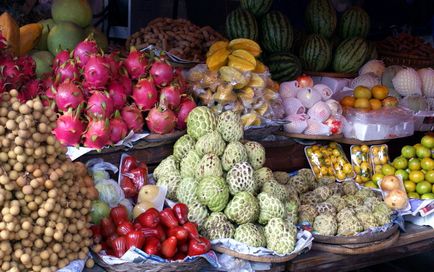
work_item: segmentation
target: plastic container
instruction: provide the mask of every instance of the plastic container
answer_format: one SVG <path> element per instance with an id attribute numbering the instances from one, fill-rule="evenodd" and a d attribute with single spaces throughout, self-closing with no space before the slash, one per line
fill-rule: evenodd
<path id="1" fill-rule="evenodd" d="M 379 173 L 381 173 L 381 169 L 383 165 L 388 164 L 390 163 L 389 158 L 388 150 L 388 146 L 385 144 L 381 145 L 372 145 L 369 150 L 369 158 L 370 158 L 373 171 L 374 174 Z"/>
<path id="2" fill-rule="evenodd" d="M 350 147 L 351 161 L 354 170 L 356 174 L 355 181 L 360 184 L 366 183 L 371 180 L 373 170 L 372 168 L 371 161 L 369 157 L 369 147 L 366 145 L 353 145 Z"/>
<path id="3" fill-rule="evenodd" d="M 329 147 L 331 150 L 331 161 L 334 173 L 334 175 L 338 181 L 340 181 L 353 180 L 356 176 L 356 175 L 351 164 L 343 151 L 342 146 L 334 142 L 329 143 Z"/>
<path id="4" fill-rule="evenodd" d="M 410 210 L 411 208 L 407 194 L 402 180 L 400 176 L 386 176 L 381 180 L 379 182 L 379 187 L 381 191 L 384 201 L 391 209 L 398 211 L 403 211 Z"/>

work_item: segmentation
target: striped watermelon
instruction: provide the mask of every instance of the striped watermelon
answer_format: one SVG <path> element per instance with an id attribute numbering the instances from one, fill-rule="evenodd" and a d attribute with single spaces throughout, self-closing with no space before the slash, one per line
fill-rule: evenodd
<path id="1" fill-rule="evenodd" d="M 254 40 L 258 40 L 258 28 L 257 23 L 255 18 L 249 11 L 245 10 L 239 8 L 233 11 L 227 16 L 226 21 L 226 31 L 227 35 L 230 40 L 238 38 L 245 38 Z"/>
<path id="2" fill-rule="evenodd" d="M 369 32 L 370 24 L 370 20 L 369 16 L 366 11 L 359 7 L 352 7 L 343 13 L 339 23 L 339 35 L 343 38 L 360 37 L 365 38 Z"/>
<path id="3" fill-rule="evenodd" d="M 273 0 L 240 0 L 240 4 L 243 9 L 247 10 L 257 17 L 259 17 L 263 15 L 268 12 L 272 4 Z"/>
<path id="4" fill-rule="evenodd" d="M 375 43 L 371 41 L 367 41 L 368 45 L 368 50 L 366 58 L 366 62 L 373 59 L 378 59 L 378 54 Z"/>
<path id="5" fill-rule="evenodd" d="M 302 68 L 300 60 L 294 55 L 290 53 L 276 53 L 269 56 L 266 60 L 266 64 L 270 71 L 272 79 L 280 83 L 281 82 L 293 80 L 297 77 L 302 73 Z"/>
<path id="6" fill-rule="evenodd" d="M 320 35 L 316 34 L 312 34 L 304 41 L 300 49 L 300 53 L 299 55 L 304 69 L 308 71 L 322 71 L 328 67 L 331 61 L 332 55 L 332 49 L 330 43 L 324 38 Z"/>
<path id="7" fill-rule="evenodd" d="M 327 38 L 331 37 L 336 28 L 337 22 L 336 12 L 330 0 L 310 0 L 307 6 L 305 14 L 306 25 L 308 30 L 312 33 L 319 34 Z"/>
<path id="8" fill-rule="evenodd" d="M 366 41 L 361 38 L 356 37 L 347 39 L 340 43 L 335 52 L 333 63 L 333 68 L 336 72 L 345 73 L 353 73 L 357 71 L 364 63 L 368 52 L 368 45 Z"/>
<path id="9" fill-rule="evenodd" d="M 278 11 L 271 11 L 265 15 L 262 19 L 260 23 L 261 27 L 260 35 L 261 45 L 266 51 L 274 53 L 275 52 L 280 52 L 289 51 L 292 45 L 293 39 L 293 31 L 288 19 L 285 15 Z"/>

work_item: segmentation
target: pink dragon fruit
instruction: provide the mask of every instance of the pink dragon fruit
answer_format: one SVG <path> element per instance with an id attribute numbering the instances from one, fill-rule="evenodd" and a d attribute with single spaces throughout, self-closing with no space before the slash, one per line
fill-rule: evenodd
<path id="1" fill-rule="evenodd" d="M 193 99 L 188 97 L 183 97 L 180 104 L 179 108 L 177 112 L 177 126 L 176 124 L 177 129 L 182 130 L 186 128 L 186 122 L 188 115 L 190 112 L 192 110 L 197 106 Z"/>
<path id="2" fill-rule="evenodd" d="M 110 144 L 110 121 L 107 119 L 97 119 L 95 120 L 91 120 L 88 124 L 86 132 L 84 136 L 85 137 L 84 146 L 92 148 L 100 149 L 109 144 Z"/>
<path id="3" fill-rule="evenodd" d="M 125 121 L 129 130 L 133 130 L 135 132 L 139 132 L 143 130 L 144 122 L 143 116 L 141 110 L 134 104 L 130 104 L 132 105 L 126 106 L 124 107 L 121 112 L 122 119 Z"/>
<path id="4" fill-rule="evenodd" d="M 87 102 L 87 107 L 86 112 L 89 117 L 96 118 L 109 118 L 112 114 L 114 111 L 114 104 L 112 99 L 108 93 L 106 92 L 99 91 L 95 91 L 89 98 Z"/>
<path id="5" fill-rule="evenodd" d="M 132 48 L 127 58 L 124 60 L 123 65 L 126 69 L 129 75 L 132 79 L 138 79 L 146 74 L 147 64 L 148 66 L 148 61 L 145 56 L 146 55 L 138 51 L 134 48 Z"/>
<path id="6" fill-rule="evenodd" d="M 135 102 L 140 109 L 144 111 L 149 110 L 154 106 L 157 101 L 158 95 L 157 90 L 154 85 L 152 81 L 145 79 L 140 79 L 134 87 L 133 90 L 132 97 Z"/>
<path id="7" fill-rule="evenodd" d="M 131 79 L 127 76 L 120 76 L 118 79 L 119 82 L 124 86 L 125 92 L 128 96 L 132 94 L 132 84 Z"/>
<path id="8" fill-rule="evenodd" d="M 73 60 L 68 60 L 65 62 L 57 67 L 55 71 L 56 77 L 55 82 L 60 83 L 66 81 L 66 80 L 75 81 L 79 80 L 80 72 L 78 67 L 75 61 Z"/>
<path id="9" fill-rule="evenodd" d="M 173 69 L 168 63 L 160 61 L 158 61 L 153 63 L 151 68 L 150 70 L 150 74 L 152 77 L 154 81 L 157 86 L 165 86 L 169 84 L 172 80 L 174 76 Z"/>
<path id="10" fill-rule="evenodd" d="M 99 48 L 96 42 L 93 38 L 94 37 L 88 37 L 83 41 L 78 44 L 73 51 L 73 55 L 74 57 L 77 61 L 78 65 L 82 68 L 84 67 L 90 58 L 91 55 L 94 55 L 99 53 Z"/>
<path id="11" fill-rule="evenodd" d="M 84 67 L 84 75 L 85 81 L 84 85 L 88 88 L 93 89 L 103 89 L 107 83 L 111 76 L 110 71 L 110 67 L 105 58 L 101 56 L 97 55 L 92 55 Z"/>
<path id="12" fill-rule="evenodd" d="M 161 107 L 155 107 L 150 110 L 146 119 L 146 121 L 148 128 L 152 133 L 161 134 L 166 134 L 172 132 L 173 132 L 177 122 L 177 119 L 173 111 L 169 109 L 164 109 Z"/>
<path id="13" fill-rule="evenodd" d="M 83 94 L 80 88 L 72 82 L 68 81 L 67 81 L 58 85 L 57 89 L 56 90 L 55 101 L 57 106 L 59 110 L 63 111 L 67 111 L 69 107 L 70 108 L 77 108 L 80 104 L 84 102 L 84 99 Z"/>
<path id="14" fill-rule="evenodd" d="M 35 98 L 42 93 L 42 86 L 41 81 L 36 79 L 31 79 L 33 80 L 27 81 L 27 82 L 24 86 L 19 94 L 20 101 L 24 102 L 23 103 L 34 98 Z"/>
<path id="15" fill-rule="evenodd" d="M 70 52 L 67 50 L 62 50 L 56 55 L 53 61 L 53 65 L 52 65 L 54 70 L 56 69 L 70 59 Z"/>
<path id="16" fill-rule="evenodd" d="M 117 143 L 121 140 L 125 138 L 128 132 L 128 128 L 126 124 L 121 117 L 119 111 L 116 111 L 114 116 L 110 121 L 110 128 L 111 132 L 110 135 L 110 139 L 113 144 Z"/>
<path id="17" fill-rule="evenodd" d="M 174 86 L 170 85 L 161 89 L 160 94 L 160 105 L 173 110 L 177 109 L 179 105 L 181 100 L 181 96 L 179 92 L 179 89 Z"/>
<path id="18" fill-rule="evenodd" d="M 124 85 L 121 83 L 117 81 L 113 81 L 109 84 L 108 88 L 110 96 L 113 100 L 114 110 L 118 110 L 122 109 L 125 105 L 127 101 L 127 97 Z"/>
<path id="19" fill-rule="evenodd" d="M 53 131 L 53 133 L 60 142 L 62 144 L 66 146 L 75 146 L 79 145 L 82 135 L 84 131 L 84 126 L 83 122 L 78 118 L 80 110 L 77 110 L 76 114 L 73 113 L 72 108 L 58 118 L 56 123 L 56 127 Z"/>
<path id="20" fill-rule="evenodd" d="M 113 78 L 118 78 L 120 74 L 121 66 L 120 55 L 119 57 L 120 53 L 118 52 L 112 52 L 112 53 L 108 55 L 104 55 L 104 57 L 109 65 L 111 74 Z"/>

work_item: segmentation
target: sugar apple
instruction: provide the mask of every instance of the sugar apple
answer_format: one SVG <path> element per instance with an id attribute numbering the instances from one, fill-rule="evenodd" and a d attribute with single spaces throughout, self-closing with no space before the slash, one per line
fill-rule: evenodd
<path id="1" fill-rule="evenodd" d="M 373 208 L 373 211 L 376 212 L 382 213 L 388 215 L 389 217 L 392 213 L 392 210 L 385 204 L 387 203 L 381 202 L 377 203 Z"/>
<path id="2" fill-rule="evenodd" d="M 369 209 L 373 210 L 376 205 L 382 201 L 379 198 L 375 197 L 368 197 L 364 199 L 364 206 L 368 207 Z"/>
<path id="3" fill-rule="evenodd" d="M 346 220 L 346 218 L 353 217 L 355 217 L 355 213 L 353 209 L 348 207 L 345 208 L 338 212 L 336 217 L 338 222 L 342 222 Z"/>
<path id="4" fill-rule="evenodd" d="M 346 206 L 346 201 L 339 195 L 335 194 L 331 196 L 326 200 L 326 202 L 331 204 L 335 207 L 337 212 L 338 212 L 345 208 Z"/>
<path id="5" fill-rule="evenodd" d="M 256 191 L 262 190 L 261 189 L 263 185 L 264 184 L 270 180 L 274 179 L 273 173 L 272 170 L 266 167 L 262 167 L 254 171 L 254 178 L 257 185 Z"/>
<path id="6" fill-rule="evenodd" d="M 322 176 L 324 177 L 319 177 L 317 182 L 318 184 L 318 186 L 327 186 L 332 184 L 336 184 L 336 180 L 335 177 L 327 176 Z"/>
<path id="7" fill-rule="evenodd" d="M 196 143 L 194 139 L 189 135 L 184 135 L 178 139 L 175 143 L 173 149 L 173 155 L 177 162 L 181 161 L 186 155 L 187 155 L 190 150 L 194 149 Z"/>
<path id="8" fill-rule="evenodd" d="M 188 204 L 194 201 L 197 201 L 196 191 L 199 184 L 199 183 L 195 178 L 189 177 L 185 177 L 183 178 L 182 178 L 178 185 L 176 192 L 176 196 L 179 202 L 183 203 Z"/>
<path id="9" fill-rule="evenodd" d="M 227 205 L 225 212 L 226 216 L 232 221 L 238 224 L 243 224 L 251 222 L 255 222 L 258 218 L 260 208 L 258 200 L 249 192 L 237 192 Z"/>
<path id="10" fill-rule="evenodd" d="M 291 177 L 290 176 L 289 185 L 293 188 L 300 194 L 307 192 L 309 189 L 309 184 L 303 176 L 299 175 L 295 175 Z"/>
<path id="11" fill-rule="evenodd" d="M 356 182 L 350 181 L 345 181 L 342 183 L 344 194 L 347 195 L 353 195 L 357 193 L 358 189 L 355 183 Z"/>
<path id="12" fill-rule="evenodd" d="M 289 181 L 290 177 L 289 177 L 288 173 L 287 173 L 283 171 L 277 171 L 273 172 L 274 179 L 281 184 L 285 185 L 289 183 Z"/>
<path id="13" fill-rule="evenodd" d="M 323 202 L 318 204 L 317 203 L 316 207 L 318 214 L 328 214 L 334 216 L 336 215 L 337 211 L 335 207 L 330 203 L 326 202 Z"/>
<path id="14" fill-rule="evenodd" d="M 181 160 L 180 164 L 180 168 L 181 176 L 184 177 L 195 177 L 196 175 L 196 168 L 199 163 L 201 159 L 201 158 L 194 149 L 189 151 L 185 157 Z"/>
<path id="15" fill-rule="evenodd" d="M 301 204 L 308 204 L 313 205 L 317 204 L 320 200 L 318 196 L 312 191 L 305 193 L 301 195 L 300 200 L 301 200 Z"/>
<path id="16" fill-rule="evenodd" d="M 367 230 L 372 227 L 377 227 L 378 225 L 377 221 L 374 215 L 369 211 L 358 211 L 360 212 L 356 212 L 356 217 L 358 218 L 362 225 L 364 230 Z"/>
<path id="17" fill-rule="evenodd" d="M 342 195 L 343 191 L 342 186 L 342 184 L 338 183 L 334 183 L 326 185 L 332 192 L 332 194 L 341 195 Z"/>
<path id="18" fill-rule="evenodd" d="M 204 223 L 209 214 L 208 209 L 197 201 L 194 201 L 188 204 L 188 220 L 196 223 L 200 226 L 199 227 L 203 226 Z"/>
<path id="19" fill-rule="evenodd" d="M 217 131 L 221 134 L 223 139 L 227 142 L 232 142 L 241 140 L 243 137 L 244 131 L 244 127 L 238 114 L 232 111 L 225 111 L 218 116 Z"/>
<path id="20" fill-rule="evenodd" d="M 355 213 L 355 214 L 360 213 L 366 212 L 371 213 L 372 211 L 367 207 L 363 205 L 361 206 L 360 206 L 353 208 L 353 209 Z"/>
<path id="21" fill-rule="evenodd" d="M 303 168 L 299 170 L 298 171 L 298 175 L 300 175 L 304 177 L 307 181 L 315 181 L 315 177 L 314 174 L 311 169 L 307 168 Z"/>
<path id="22" fill-rule="evenodd" d="M 256 183 L 253 176 L 253 168 L 246 162 L 241 162 L 235 164 L 229 171 L 226 176 L 226 180 L 229 186 L 230 192 L 234 196 L 237 192 L 246 191 L 254 194 L 257 187 Z"/>
<path id="23" fill-rule="evenodd" d="M 235 231 L 235 227 L 228 219 L 224 213 L 220 212 L 212 212 L 209 216 L 204 222 L 202 234 L 210 240 L 229 238 L 233 238 Z"/>
<path id="24" fill-rule="evenodd" d="M 285 220 L 281 218 L 271 218 L 265 228 L 265 235 L 267 243 L 267 248 L 276 252 L 280 254 L 287 254 L 291 253 L 294 249 L 296 244 L 296 236 L 297 232 L 296 227 L 292 224 L 290 224 Z"/>
<path id="25" fill-rule="evenodd" d="M 179 172 L 179 168 L 175 158 L 172 154 L 161 161 L 159 165 L 154 169 L 153 175 L 154 179 L 158 181 L 162 176 L 174 173 L 178 174 Z"/>
<path id="26" fill-rule="evenodd" d="M 196 178 L 200 179 L 209 176 L 216 176 L 218 177 L 223 176 L 223 171 L 219 157 L 215 154 L 209 153 L 210 154 L 205 154 L 201 159 L 196 167 L 196 175 L 195 173 Z"/>
<path id="27" fill-rule="evenodd" d="M 328 199 L 332 194 L 332 192 L 330 188 L 326 186 L 321 186 L 317 188 L 312 192 L 318 197 L 319 201 L 324 201 Z"/>
<path id="28" fill-rule="evenodd" d="M 156 184 L 156 185 L 160 186 L 164 186 L 167 187 L 167 198 L 171 199 L 171 200 L 175 201 L 177 200 L 176 196 L 177 188 L 182 179 L 180 174 L 178 173 L 168 173 L 168 174 L 161 176 L 158 180 Z"/>
<path id="29" fill-rule="evenodd" d="M 203 106 L 200 106 L 193 109 L 189 114 L 187 118 L 187 132 L 190 136 L 196 140 L 207 133 L 215 130 L 217 126 L 217 119 L 214 113 L 207 107 Z"/>
<path id="30" fill-rule="evenodd" d="M 283 202 L 287 200 L 289 196 L 289 194 L 286 187 L 283 185 L 274 180 L 268 180 L 270 181 L 264 183 L 262 187 L 262 192 L 268 193 L 268 194 L 273 196 L 277 198 L 281 201 Z"/>
<path id="31" fill-rule="evenodd" d="M 284 202 L 285 210 L 285 217 L 290 223 L 295 224 L 298 222 L 298 208 L 299 206 L 295 200 L 291 200 Z"/>
<path id="32" fill-rule="evenodd" d="M 249 246 L 256 247 L 265 247 L 266 245 L 266 240 L 265 235 L 263 229 L 252 223 L 247 223 L 238 226 L 235 231 L 234 238 L 235 240 L 245 244 Z"/>
<path id="33" fill-rule="evenodd" d="M 196 143 L 195 148 L 195 149 L 199 156 L 202 156 L 209 153 L 212 153 L 218 156 L 222 155 L 225 149 L 226 144 L 218 131 L 213 131 L 208 133 L 207 133 L 199 138 Z"/>
<path id="34" fill-rule="evenodd" d="M 358 206 L 363 205 L 363 199 L 360 198 L 355 195 L 346 195 L 342 198 L 346 201 L 347 205 L 347 206 L 352 207 L 354 208 Z"/>
<path id="35" fill-rule="evenodd" d="M 379 211 L 374 210 L 373 215 L 375 218 L 378 224 L 378 226 L 382 226 L 391 222 L 391 219 L 389 214 L 383 213 Z"/>
<path id="36" fill-rule="evenodd" d="M 364 188 L 360 189 L 360 190 L 356 192 L 355 196 L 356 196 L 362 199 L 365 199 L 369 197 L 376 197 L 375 192 L 366 188 Z"/>
<path id="37" fill-rule="evenodd" d="M 207 176 L 199 181 L 198 189 L 197 187 L 196 195 L 200 203 L 207 206 L 210 210 L 215 212 L 222 211 L 226 206 L 228 202 L 229 198 L 229 189 L 224 179 L 220 177 L 212 176 Z"/>
<path id="38" fill-rule="evenodd" d="M 332 236 L 336 235 L 338 225 L 336 220 L 334 216 L 330 214 L 320 214 L 315 218 L 313 226 L 313 231 L 314 231 L 321 235 Z"/>
<path id="39" fill-rule="evenodd" d="M 260 143 L 253 141 L 249 141 L 244 144 L 244 146 L 247 152 L 248 158 L 248 160 L 252 167 L 256 170 L 260 168 L 264 165 L 265 161 L 265 149 Z"/>
<path id="40" fill-rule="evenodd" d="M 259 201 L 260 209 L 259 217 L 258 222 L 261 224 L 267 224 L 270 219 L 275 218 L 283 218 L 285 215 L 285 207 L 283 203 L 277 198 L 266 193 L 262 192 L 257 197 Z"/>
<path id="41" fill-rule="evenodd" d="M 363 227 L 361 223 L 356 216 L 348 216 L 344 221 L 340 221 L 338 224 L 338 229 L 337 234 L 343 236 L 353 236 L 357 234 L 358 233 L 363 231 Z"/>
<path id="42" fill-rule="evenodd" d="M 314 219 L 318 214 L 318 213 L 315 206 L 313 205 L 302 205 L 299 207 L 298 222 L 301 224 L 306 222 L 311 224 L 312 225 L 314 221 Z"/>
<path id="43" fill-rule="evenodd" d="M 247 162 L 248 160 L 247 152 L 243 144 L 239 142 L 230 142 L 226 147 L 223 154 L 222 158 L 222 164 L 223 168 L 225 171 L 229 171 L 235 164 L 242 162 Z"/>

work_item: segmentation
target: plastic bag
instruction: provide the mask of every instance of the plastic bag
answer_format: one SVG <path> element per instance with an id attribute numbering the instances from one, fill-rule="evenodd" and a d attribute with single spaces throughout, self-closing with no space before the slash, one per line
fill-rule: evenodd
<path id="1" fill-rule="evenodd" d="M 110 179 L 108 180 L 103 180 L 98 183 L 95 187 L 98 191 L 100 200 L 101 200 L 107 203 L 110 207 L 114 207 L 118 205 L 125 197 L 123 190 L 120 187 L 116 181 Z"/>
<path id="2" fill-rule="evenodd" d="M 87 162 L 86 165 L 88 169 L 90 174 L 93 178 L 95 184 L 103 180 L 107 180 L 110 179 L 110 173 L 107 171 L 110 171 L 116 174 L 118 172 L 118 168 L 114 165 L 110 163 L 106 162 L 105 163 L 103 159 L 97 158 L 99 159 L 92 159 Z"/>

